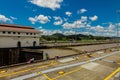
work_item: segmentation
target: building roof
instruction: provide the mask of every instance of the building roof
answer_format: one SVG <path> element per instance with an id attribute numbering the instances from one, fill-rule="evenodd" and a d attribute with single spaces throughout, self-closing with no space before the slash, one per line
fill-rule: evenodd
<path id="1" fill-rule="evenodd" d="M 40 31 L 34 29 L 34 28 L 27 26 L 23 26 L 10 24 L 0 24 L 0 31 L 9 31 L 22 32 L 30 32 L 39 33 Z"/>

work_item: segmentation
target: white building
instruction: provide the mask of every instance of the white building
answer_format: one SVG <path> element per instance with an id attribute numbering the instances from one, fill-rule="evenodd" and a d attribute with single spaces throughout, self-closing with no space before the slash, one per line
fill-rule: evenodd
<path id="1" fill-rule="evenodd" d="M 7 24 L 0 24 L 0 48 L 4 48 L 19 47 L 30 47 L 39 46 L 39 43 L 40 31 L 34 29 L 34 28 L 26 26 L 22 26 Z"/>

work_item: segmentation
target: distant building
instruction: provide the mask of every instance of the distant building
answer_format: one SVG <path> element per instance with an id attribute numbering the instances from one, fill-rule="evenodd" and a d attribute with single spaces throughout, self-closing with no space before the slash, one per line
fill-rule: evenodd
<path id="1" fill-rule="evenodd" d="M 30 47 L 39 46 L 39 43 L 40 31 L 34 29 L 34 28 L 26 26 L 13 25 L 9 24 L 0 24 L 0 48 L 4 48 L 19 47 Z"/>

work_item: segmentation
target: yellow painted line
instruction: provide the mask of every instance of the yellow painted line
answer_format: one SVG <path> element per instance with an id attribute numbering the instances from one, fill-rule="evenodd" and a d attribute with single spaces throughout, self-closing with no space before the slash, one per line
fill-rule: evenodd
<path id="1" fill-rule="evenodd" d="M 117 62 L 117 64 L 120 64 L 120 62 Z"/>
<path id="2" fill-rule="evenodd" d="M 1 72 L 0 70 L 0 74 L 8 72 L 6 70 L 2 70 Z"/>
<path id="3" fill-rule="evenodd" d="M 80 68 L 73 70 L 63 74 L 64 75 L 60 75 L 54 78 L 51 79 L 54 80 L 55 80 L 59 78 L 73 73 L 78 71 L 82 69 L 81 66 Z"/>
<path id="4" fill-rule="evenodd" d="M 50 66 L 58 64 L 56 63 L 50 63 L 50 64 L 43 66 L 35 67 L 23 70 L 16 72 L 7 73 L 3 74 L 0 74 L 0 78 L 3 77 L 15 75 L 15 74 L 19 74 L 27 72 L 35 69 L 39 69 L 44 68 Z"/>
<path id="5" fill-rule="evenodd" d="M 45 74 L 44 74 L 41 72 L 37 72 L 37 74 L 41 74 L 46 78 L 49 80 L 54 80 L 52 79 Z"/>
<path id="6" fill-rule="evenodd" d="M 49 80 L 54 80 L 52 79 L 45 74 L 42 75 Z"/>
<path id="7" fill-rule="evenodd" d="M 110 78 L 111 78 L 116 74 L 119 72 L 120 72 L 120 68 L 119 68 L 114 71 L 108 76 L 103 80 L 110 80 Z"/>
<path id="8" fill-rule="evenodd" d="M 43 74 L 41 72 L 37 72 L 37 74 Z"/>

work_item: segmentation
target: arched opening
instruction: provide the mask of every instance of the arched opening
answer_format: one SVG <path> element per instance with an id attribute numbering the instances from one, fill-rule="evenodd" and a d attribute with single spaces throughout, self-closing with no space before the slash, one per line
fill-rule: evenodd
<path id="1" fill-rule="evenodd" d="M 18 41 L 17 46 L 19 49 L 21 47 L 21 43 L 22 42 Z"/>
<path id="2" fill-rule="evenodd" d="M 33 47 L 37 46 L 36 45 L 36 41 L 33 42 Z"/>

